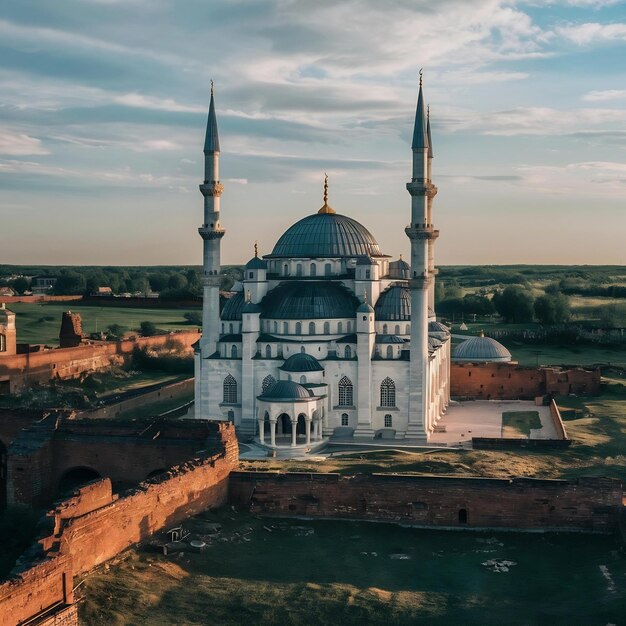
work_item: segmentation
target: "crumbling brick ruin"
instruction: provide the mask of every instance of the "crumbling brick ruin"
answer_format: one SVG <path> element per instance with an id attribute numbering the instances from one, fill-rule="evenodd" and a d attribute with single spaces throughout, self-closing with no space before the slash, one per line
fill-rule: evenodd
<path id="1" fill-rule="evenodd" d="M 80 345 L 82 341 L 82 320 L 80 314 L 68 311 L 62 313 L 61 326 L 59 336 L 59 344 L 60 348 L 67 348 L 76 347 Z"/>

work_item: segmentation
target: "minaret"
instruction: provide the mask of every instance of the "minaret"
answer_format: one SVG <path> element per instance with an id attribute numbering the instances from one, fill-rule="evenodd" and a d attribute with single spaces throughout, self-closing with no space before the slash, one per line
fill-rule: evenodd
<path id="1" fill-rule="evenodd" d="M 434 253 L 435 241 L 439 235 L 439 230 L 433 230 L 431 239 L 429 239 L 428 250 L 428 269 L 431 280 L 428 289 L 428 296 L 429 318 L 436 319 L 435 308 L 435 277 L 438 272 L 434 265 Z M 426 123 L 428 147 L 427 176 L 429 182 L 432 178 L 432 167 L 433 151 L 431 135 L 430 118 L 430 105 L 427 108 L 427 123 Z M 433 226 L 432 209 L 433 198 L 436 193 L 436 187 L 433 194 L 428 195 L 427 218 L 427 222 L 431 227 Z"/>
<path id="2" fill-rule="evenodd" d="M 429 427 L 427 423 L 429 354 L 428 349 L 428 304 L 429 288 L 432 278 L 429 273 L 429 246 L 434 234 L 429 218 L 429 205 L 437 191 L 430 179 L 429 162 L 429 142 L 422 86 L 422 72 L 420 69 L 420 82 L 412 145 L 413 160 L 412 179 L 406 186 L 411 196 L 411 222 L 405 231 L 411 242 L 411 276 L 409 282 L 411 294 L 411 327 L 409 381 L 409 415 L 406 436 L 410 438 L 426 439 Z"/>
<path id="3" fill-rule="evenodd" d="M 213 81 L 211 81 L 211 89 L 210 102 L 204 147 L 204 181 L 199 187 L 204 199 L 204 224 L 198 229 L 204 243 L 203 252 L 203 324 L 201 344 L 201 357 L 206 358 L 212 355 L 216 350 L 219 337 L 219 289 L 221 264 L 220 253 L 221 239 L 225 233 L 220 224 L 220 198 L 223 192 L 223 186 L 219 181 L 219 157 L 220 149 L 214 99 Z"/>

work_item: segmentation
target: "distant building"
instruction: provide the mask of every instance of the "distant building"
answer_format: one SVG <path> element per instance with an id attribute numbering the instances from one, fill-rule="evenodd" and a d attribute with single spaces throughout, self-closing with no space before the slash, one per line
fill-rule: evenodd
<path id="1" fill-rule="evenodd" d="M 31 283 L 31 290 L 34 295 L 44 295 L 51 292 L 54 288 L 57 281 L 56 277 L 42 275 L 33 277 Z"/>
<path id="2" fill-rule="evenodd" d="M 8 287 L 0 287 L 0 297 L 4 296 L 7 297 L 11 297 L 15 295 L 15 291 L 12 288 Z"/>
<path id="3" fill-rule="evenodd" d="M 16 334 L 15 313 L 7 309 L 4 303 L 0 304 L 0 355 L 5 356 L 16 354 Z"/>
<path id="4" fill-rule="evenodd" d="M 92 292 L 91 296 L 111 296 L 113 295 L 112 288 L 107 286 L 99 286 L 101 287 L 97 287 L 96 291 Z"/>

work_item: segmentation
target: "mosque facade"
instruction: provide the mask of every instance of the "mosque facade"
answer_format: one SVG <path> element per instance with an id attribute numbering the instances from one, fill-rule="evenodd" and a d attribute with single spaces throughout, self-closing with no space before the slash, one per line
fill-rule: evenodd
<path id="1" fill-rule="evenodd" d="M 334 210 L 328 203 L 328 179 L 324 185 L 323 207 L 287 228 L 268 255 L 255 255 L 246 265 L 243 279 L 220 312 L 220 248 L 225 232 L 220 221 L 220 203 L 223 187 L 219 179 L 220 148 L 213 90 L 211 96 L 204 148 L 205 161 L 204 180 L 199 188 L 204 198 L 204 224 L 198 229 L 204 243 L 203 267 L 204 273 L 203 332 L 195 350 L 195 417 L 232 421 L 242 438 L 252 438 L 268 448 L 314 446 L 329 437 L 368 440 L 379 438 L 425 443 L 450 402 L 450 335 L 447 327 L 437 321 L 434 312 L 434 248 L 439 232 L 433 227 L 433 199 L 438 191 L 432 182 L 433 155 L 430 124 L 420 81 L 412 144 L 412 175 L 407 187 L 411 199 L 410 222 L 405 231 L 411 242 L 411 263 L 385 255 L 371 232 L 359 222 Z"/>

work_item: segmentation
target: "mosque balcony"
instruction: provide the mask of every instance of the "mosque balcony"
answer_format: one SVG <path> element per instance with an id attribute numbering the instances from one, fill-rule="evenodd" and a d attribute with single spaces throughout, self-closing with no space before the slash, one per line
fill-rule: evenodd
<path id="1" fill-rule="evenodd" d="M 411 196 L 425 196 L 429 198 L 434 198 L 437 194 L 438 190 L 436 186 L 431 183 L 430 180 L 420 179 L 414 179 L 406 184 L 406 187 Z"/>
<path id="2" fill-rule="evenodd" d="M 198 227 L 198 231 L 203 240 L 210 240 L 221 239 L 225 234 L 225 230 L 218 228 L 213 228 L 206 226 Z"/>
<path id="3" fill-rule="evenodd" d="M 433 240 L 439 238 L 439 230 L 435 230 L 432 224 L 424 223 L 415 223 L 405 226 L 405 232 L 411 240 Z"/>
<path id="4" fill-rule="evenodd" d="M 199 185 L 199 188 L 203 196 L 207 196 L 220 197 L 224 191 L 224 187 L 221 183 L 214 181 L 207 181 Z"/>

